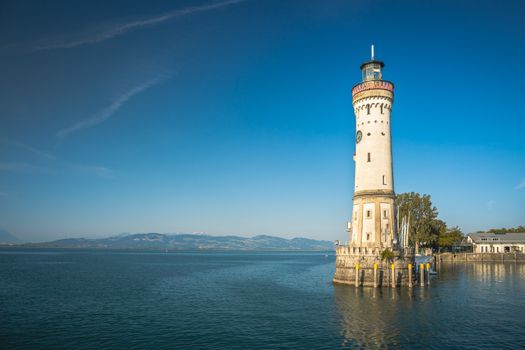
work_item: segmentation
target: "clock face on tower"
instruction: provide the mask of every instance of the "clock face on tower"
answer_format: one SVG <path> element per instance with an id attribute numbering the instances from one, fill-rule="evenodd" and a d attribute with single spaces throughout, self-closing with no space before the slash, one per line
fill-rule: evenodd
<path id="1" fill-rule="evenodd" d="M 359 143 L 362 139 L 362 132 L 359 130 L 358 129 L 356 136 L 356 143 Z"/>

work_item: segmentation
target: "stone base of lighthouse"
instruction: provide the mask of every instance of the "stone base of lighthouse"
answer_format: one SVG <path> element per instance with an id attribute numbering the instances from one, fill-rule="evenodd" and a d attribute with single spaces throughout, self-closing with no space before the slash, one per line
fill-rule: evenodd
<path id="1" fill-rule="evenodd" d="M 414 256 L 400 256 L 397 253 L 392 262 L 381 261 L 379 249 L 369 249 L 366 254 L 355 252 L 355 250 L 360 249 L 347 246 L 336 246 L 336 271 L 332 282 L 345 284 L 369 287 L 390 287 L 415 286 L 417 278 L 414 268 Z"/>

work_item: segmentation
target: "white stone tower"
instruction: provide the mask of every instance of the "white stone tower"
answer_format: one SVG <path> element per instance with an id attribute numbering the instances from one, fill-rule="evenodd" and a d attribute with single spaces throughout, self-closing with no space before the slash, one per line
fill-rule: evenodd
<path id="1" fill-rule="evenodd" d="M 350 234 L 350 246 L 362 248 L 364 253 L 375 253 L 386 248 L 391 248 L 395 236 L 394 193 L 391 130 L 391 116 L 394 86 L 391 82 L 382 80 L 382 70 L 384 63 L 374 59 L 374 49 L 372 45 L 371 60 L 361 64 L 362 76 L 362 81 L 353 87 L 352 92 L 353 105 L 356 121 L 356 151 L 354 155 L 355 167 L 355 182 L 352 219 L 348 226 Z"/>
<path id="2" fill-rule="evenodd" d="M 355 167 L 355 186 L 353 200 L 352 220 L 347 224 L 350 235 L 349 245 L 336 245 L 336 269 L 333 281 L 337 283 L 351 284 L 355 286 L 392 287 L 413 285 L 413 270 L 414 258 L 411 250 L 401 249 L 396 242 L 397 235 L 394 208 L 394 195 L 391 126 L 391 116 L 394 86 L 391 82 L 382 79 L 382 70 L 384 63 L 374 59 L 374 50 L 372 45 L 372 59 L 361 65 L 362 81 L 353 87 L 352 92 L 353 105 L 356 121 L 356 151 L 354 155 Z"/>

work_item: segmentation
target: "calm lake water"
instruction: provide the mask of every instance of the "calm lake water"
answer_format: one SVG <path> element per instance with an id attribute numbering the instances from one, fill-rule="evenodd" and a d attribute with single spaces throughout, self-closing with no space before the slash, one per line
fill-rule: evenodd
<path id="1" fill-rule="evenodd" d="M 503 263 L 451 264 L 441 268 L 439 275 L 434 277 L 430 288 L 373 290 L 331 284 L 335 257 L 331 253 L 257 253 L 146 253 L 87 251 L 28 251 L 0 250 L 0 349 L 91 349 L 95 348 L 145 349 L 171 348 L 182 349 L 275 349 L 402 348 L 425 349 L 459 348 L 468 349 L 516 349 L 525 347 L 525 264 Z"/>

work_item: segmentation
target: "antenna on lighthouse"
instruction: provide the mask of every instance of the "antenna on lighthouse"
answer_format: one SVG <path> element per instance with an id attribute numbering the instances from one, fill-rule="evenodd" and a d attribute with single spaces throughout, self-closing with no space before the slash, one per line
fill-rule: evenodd
<path id="1" fill-rule="evenodd" d="M 374 58 L 374 45 L 371 45 L 371 59 L 373 62 Z"/>

